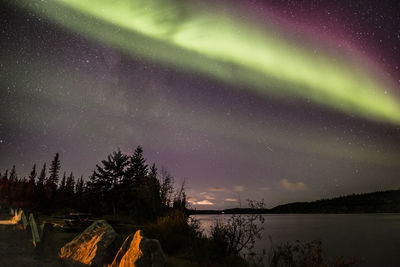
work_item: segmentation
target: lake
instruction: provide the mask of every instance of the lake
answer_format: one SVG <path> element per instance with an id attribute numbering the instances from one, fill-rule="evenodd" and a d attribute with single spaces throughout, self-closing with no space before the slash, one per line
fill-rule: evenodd
<path id="1" fill-rule="evenodd" d="M 329 257 L 335 257 L 342 256 L 345 258 L 361 259 L 363 261 L 353 266 L 361 266 L 372 267 L 383 266 L 388 267 L 400 266 L 400 214 L 293 214 L 263 215 L 265 220 L 262 240 L 258 240 L 255 249 L 256 254 L 264 249 L 268 252 L 270 248 L 270 236 L 275 244 L 291 241 L 299 240 L 303 242 L 308 242 L 314 240 L 318 240 L 322 241 L 322 247 L 325 253 Z M 200 222 L 202 228 L 207 235 L 211 226 L 216 219 L 228 219 L 230 215 L 224 215 L 194 215 Z"/>

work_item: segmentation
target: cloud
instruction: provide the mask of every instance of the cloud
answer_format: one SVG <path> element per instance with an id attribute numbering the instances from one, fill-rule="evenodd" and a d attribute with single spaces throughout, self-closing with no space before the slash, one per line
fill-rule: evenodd
<path id="1" fill-rule="evenodd" d="M 233 191 L 237 192 L 241 192 L 244 191 L 245 187 L 243 186 L 234 186 L 234 187 Z"/>
<path id="2" fill-rule="evenodd" d="M 307 187 L 304 183 L 300 182 L 294 183 L 291 182 L 286 179 L 282 179 L 281 182 L 281 184 L 286 190 L 291 191 L 302 191 L 307 189 Z"/>
<path id="3" fill-rule="evenodd" d="M 212 194 L 206 192 L 203 192 L 199 194 L 202 195 L 205 199 L 210 200 L 214 200 L 215 198 L 216 197 Z"/>
<path id="4" fill-rule="evenodd" d="M 226 189 L 221 187 L 213 187 L 209 189 L 209 191 L 216 192 L 221 192 L 226 191 Z"/>
<path id="5" fill-rule="evenodd" d="M 214 203 L 208 200 L 201 200 L 203 201 L 199 201 L 192 204 L 201 205 L 214 205 Z"/>
<path id="6" fill-rule="evenodd" d="M 187 199 L 188 203 L 193 204 L 195 204 L 197 200 L 196 198 L 190 197 Z"/>
<path id="7" fill-rule="evenodd" d="M 238 200 L 234 198 L 226 198 L 225 201 L 228 202 L 238 202 Z"/>
<path id="8" fill-rule="evenodd" d="M 264 187 L 258 188 L 263 191 L 267 191 L 271 189 L 270 187 L 266 186 Z"/>

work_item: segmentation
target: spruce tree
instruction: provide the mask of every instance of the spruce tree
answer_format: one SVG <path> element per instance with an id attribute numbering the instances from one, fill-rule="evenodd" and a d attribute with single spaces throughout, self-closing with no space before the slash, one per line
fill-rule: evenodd
<path id="1" fill-rule="evenodd" d="M 63 177 L 60 184 L 59 189 L 61 192 L 65 191 L 66 183 L 66 172 L 64 172 Z"/>
<path id="2" fill-rule="evenodd" d="M 102 201 L 105 206 L 109 206 L 111 203 L 111 208 L 114 215 L 115 216 L 117 212 L 118 204 L 120 201 L 121 192 L 120 194 L 119 189 L 120 189 L 119 185 L 122 180 L 125 176 L 126 171 L 126 167 L 128 164 L 128 157 L 125 155 L 119 149 L 107 157 L 107 160 L 103 160 L 102 163 L 103 166 L 96 165 L 97 169 L 93 181 L 91 181 L 92 186 L 101 193 Z"/>
<path id="3" fill-rule="evenodd" d="M 65 190 L 68 196 L 69 197 L 70 197 L 74 194 L 75 182 L 74 176 L 72 172 L 71 172 L 66 181 Z"/>
<path id="4" fill-rule="evenodd" d="M 32 203 L 34 199 L 35 185 L 35 180 L 37 175 L 36 168 L 36 164 L 34 164 L 29 176 L 29 179 L 27 187 L 27 199 L 31 201 L 31 203 Z"/>
<path id="5" fill-rule="evenodd" d="M 43 188 L 46 177 L 46 164 L 45 162 L 40 173 L 39 178 L 38 176 L 38 181 L 37 183 L 38 187 L 42 187 Z"/>
<path id="6" fill-rule="evenodd" d="M 143 150 L 141 146 L 138 146 L 135 150 L 133 155 L 129 158 L 129 165 L 127 170 L 126 175 L 129 179 L 137 180 L 138 182 L 142 182 L 141 180 L 147 175 L 148 171 L 148 167 L 145 160 L 143 156 Z"/>
<path id="7" fill-rule="evenodd" d="M 29 176 L 29 183 L 34 185 L 35 183 L 35 179 L 37 175 L 36 168 L 36 164 L 34 164 Z"/>
<path id="8" fill-rule="evenodd" d="M 15 165 L 13 165 L 10 173 L 9 181 L 11 182 L 15 182 L 17 181 L 17 177 Z"/>
<path id="9" fill-rule="evenodd" d="M 83 194 L 84 189 L 84 185 L 83 176 L 81 176 L 78 180 L 76 184 L 76 188 L 75 189 L 76 194 L 79 195 L 79 196 Z"/>
<path id="10" fill-rule="evenodd" d="M 95 182 L 101 185 L 103 191 L 107 191 L 113 187 L 115 187 L 121 181 L 125 174 L 125 170 L 128 163 L 128 157 L 125 155 L 118 149 L 118 150 L 110 155 L 108 155 L 107 160 L 103 160 L 102 163 L 103 166 L 96 165 L 97 169 L 95 173 Z"/>
<path id="11" fill-rule="evenodd" d="M 52 185 L 57 187 L 58 182 L 59 180 L 59 176 L 60 164 L 59 153 L 56 153 L 54 158 L 51 164 L 51 166 L 49 170 L 49 180 Z"/>
<path id="12" fill-rule="evenodd" d="M 8 180 L 8 169 L 7 169 L 4 174 L 2 178 L 2 184 L 6 184 Z"/>

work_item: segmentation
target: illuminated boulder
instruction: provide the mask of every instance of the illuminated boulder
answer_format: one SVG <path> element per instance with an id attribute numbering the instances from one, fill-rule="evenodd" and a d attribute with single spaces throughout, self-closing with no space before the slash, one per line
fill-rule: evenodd
<path id="1" fill-rule="evenodd" d="M 139 229 L 134 235 L 132 234 L 128 236 L 122 245 L 117 254 L 114 260 L 111 265 L 111 267 L 144 267 L 148 266 L 157 267 L 162 267 L 166 265 L 165 257 L 161 247 L 159 241 L 154 239 L 149 239 L 143 236 L 141 231 Z"/>
<path id="2" fill-rule="evenodd" d="M 59 253 L 60 258 L 79 262 L 90 266 L 101 267 L 111 262 L 115 254 L 118 247 L 118 236 L 114 229 L 104 220 L 96 221 L 70 242 L 62 247 Z"/>

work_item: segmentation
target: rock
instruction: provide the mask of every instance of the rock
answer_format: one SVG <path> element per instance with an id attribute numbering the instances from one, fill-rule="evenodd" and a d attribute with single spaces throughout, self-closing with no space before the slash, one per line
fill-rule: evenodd
<path id="1" fill-rule="evenodd" d="M 59 257 L 63 259 L 67 259 L 79 262 L 91 266 L 96 266 L 101 267 L 111 262 L 118 247 L 118 236 L 114 229 L 104 220 L 96 221 L 70 242 L 62 247 L 59 253 Z"/>
<path id="2" fill-rule="evenodd" d="M 25 214 L 22 210 L 21 216 L 23 227 L 26 231 L 28 225 L 29 224 Z"/>
<path id="3" fill-rule="evenodd" d="M 40 243 L 40 236 L 35 219 L 34 220 L 34 216 L 31 212 L 29 216 L 29 218 L 30 226 L 32 234 L 32 238 L 33 244 L 35 247 Z"/>
<path id="4" fill-rule="evenodd" d="M 132 234 L 128 236 L 119 250 L 115 258 L 110 267 L 164 267 L 166 264 L 166 260 L 160 244 L 158 240 L 153 239 L 149 239 L 143 236 L 141 230 L 138 230 L 134 235 Z"/>

